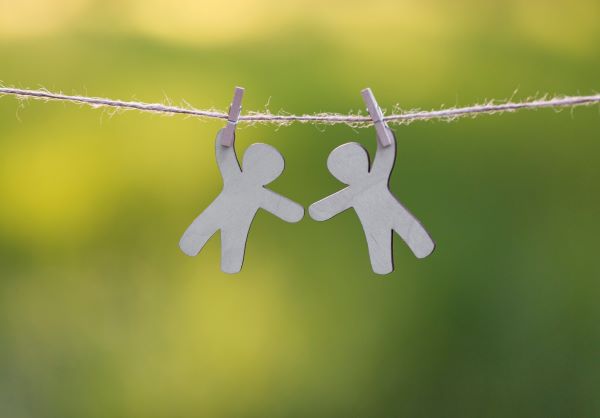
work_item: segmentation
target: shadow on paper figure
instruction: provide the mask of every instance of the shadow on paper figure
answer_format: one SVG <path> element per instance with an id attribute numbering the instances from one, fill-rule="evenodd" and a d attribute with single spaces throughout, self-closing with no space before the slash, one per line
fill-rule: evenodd
<path id="1" fill-rule="evenodd" d="M 359 143 L 348 143 L 340 146 L 331 152 L 328 158 L 327 165 L 330 172 L 348 187 L 309 206 L 309 216 L 318 221 L 324 221 L 350 208 L 354 208 L 360 220 L 366 236 L 371 263 L 374 273 L 385 274 L 393 272 L 392 231 L 398 233 L 417 258 L 424 258 L 433 252 L 435 244 L 422 226 L 401 204 L 392 194 L 389 189 L 389 178 L 394 165 L 396 153 L 396 143 L 395 138 L 391 145 L 384 147 L 378 142 L 377 152 L 371 169 L 369 171 L 369 154 Z"/>
<path id="2" fill-rule="evenodd" d="M 221 244 L 222 250 L 221 267 L 224 272 L 235 273 L 240 272 L 243 262 L 246 242 L 249 229 L 258 209 L 261 208 L 288 222 L 299 222 L 305 213 L 302 206 L 270 190 L 263 187 L 276 179 L 284 170 L 284 159 L 276 149 L 266 144 L 253 144 L 245 152 L 241 169 L 233 146 L 227 148 L 221 144 L 222 130 L 216 136 L 216 158 L 223 180 L 223 190 L 210 206 L 199 215 L 185 232 L 180 241 L 180 247 L 185 254 L 192 256 L 197 255 L 206 243 L 217 231 L 221 229 Z"/>

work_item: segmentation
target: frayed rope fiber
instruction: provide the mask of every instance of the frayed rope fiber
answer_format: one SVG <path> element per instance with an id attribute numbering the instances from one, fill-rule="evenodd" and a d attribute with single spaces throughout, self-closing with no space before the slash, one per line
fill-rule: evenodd
<path id="1" fill-rule="evenodd" d="M 384 121 L 393 124 L 405 124 L 419 120 L 443 120 L 448 121 L 464 117 L 472 117 L 483 114 L 492 114 L 516 111 L 526 109 L 553 108 L 557 109 L 600 104 L 600 94 L 586 96 L 565 96 L 550 98 L 544 98 L 526 101 L 497 103 L 493 101 L 483 104 L 459 108 L 452 108 L 429 111 L 413 111 L 385 116 Z M 11 95 L 22 99 L 53 100 L 88 105 L 95 108 L 111 108 L 117 110 L 135 110 L 154 113 L 175 115 L 179 114 L 202 118 L 227 120 L 228 114 L 220 111 L 196 109 L 192 107 L 179 107 L 161 104 L 151 104 L 140 102 L 115 100 L 103 98 L 54 93 L 46 90 L 34 90 L 0 87 L 0 96 Z M 369 126 L 374 122 L 367 116 L 348 114 L 322 113 L 310 115 L 273 114 L 269 113 L 249 112 L 239 118 L 238 123 L 286 125 L 296 122 L 330 125 L 337 124 L 344 124 L 354 126 Z"/>

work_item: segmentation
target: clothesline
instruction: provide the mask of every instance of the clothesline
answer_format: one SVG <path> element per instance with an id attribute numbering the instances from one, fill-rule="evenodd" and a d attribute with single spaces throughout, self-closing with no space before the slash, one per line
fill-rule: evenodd
<path id="1" fill-rule="evenodd" d="M 490 101 L 484 104 L 427 111 L 410 111 L 384 116 L 384 121 L 391 124 L 404 124 L 419 120 L 452 120 L 464 117 L 473 117 L 484 114 L 496 114 L 529 109 L 552 108 L 559 109 L 600 104 L 600 94 L 584 96 L 561 96 L 516 102 L 508 101 L 500 103 L 496 101 Z M 5 87 L 0 87 L 0 97 L 6 95 L 15 96 L 21 99 L 32 99 L 48 101 L 60 101 L 86 105 L 96 108 L 112 108 L 116 110 L 135 110 L 160 114 L 183 115 L 201 118 L 227 120 L 228 116 L 226 112 L 209 109 L 198 109 L 191 107 L 180 107 L 156 103 L 150 103 L 116 100 L 104 98 L 62 94 L 43 90 L 34 90 Z M 348 114 L 326 113 L 296 115 L 290 114 L 274 114 L 267 112 L 258 112 L 250 111 L 240 116 L 238 123 L 286 125 L 293 123 L 333 124 L 362 125 L 367 126 L 373 123 L 371 117 L 358 114 Z"/>

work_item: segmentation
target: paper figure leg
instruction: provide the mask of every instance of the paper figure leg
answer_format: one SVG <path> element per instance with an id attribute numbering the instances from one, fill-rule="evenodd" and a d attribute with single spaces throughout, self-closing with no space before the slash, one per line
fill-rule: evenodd
<path id="1" fill-rule="evenodd" d="M 250 225 L 242 227 L 230 227 L 224 228 L 221 232 L 221 247 L 222 251 L 221 260 L 221 270 L 227 273 L 237 273 L 241 270 L 244 258 L 245 248 Z"/>
<path id="2" fill-rule="evenodd" d="M 426 257 L 432 253 L 435 247 L 434 243 L 427 232 L 419 222 L 407 210 L 400 206 L 399 205 L 398 210 L 400 213 L 395 216 L 396 222 L 394 226 L 394 229 L 404 241 L 418 259 Z"/>
<path id="3" fill-rule="evenodd" d="M 193 222 L 184 233 L 180 241 L 179 245 L 181 249 L 186 255 L 193 256 L 197 255 L 201 250 L 209 239 L 213 236 L 218 229 L 211 217 L 207 216 L 203 213 L 193 221 Z"/>
<path id="4" fill-rule="evenodd" d="M 181 239 L 180 242 L 180 248 L 186 255 L 191 256 L 196 256 L 201 250 L 209 239 L 213 236 L 216 231 L 211 232 L 207 233 L 200 231 L 196 231 L 192 229 L 188 229 Z"/>
<path id="5" fill-rule="evenodd" d="M 387 274 L 393 271 L 392 246 L 392 231 L 390 230 L 377 231 L 377 232 L 365 230 L 371 264 L 374 272 L 378 274 Z"/>

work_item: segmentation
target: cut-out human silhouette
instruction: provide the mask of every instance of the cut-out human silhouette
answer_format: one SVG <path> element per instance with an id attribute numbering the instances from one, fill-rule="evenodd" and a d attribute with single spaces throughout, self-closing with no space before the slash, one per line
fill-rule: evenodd
<path id="1" fill-rule="evenodd" d="M 224 272 L 235 273 L 240 272 L 243 262 L 246 242 L 250 226 L 259 207 L 288 222 L 299 222 L 305 213 L 302 206 L 264 187 L 279 177 L 284 168 L 284 159 L 276 149 L 269 145 L 257 143 L 250 146 L 244 155 L 241 169 L 233 146 L 227 148 L 221 144 L 222 129 L 216 136 L 216 158 L 223 180 L 223 190 L 219 195 L 193 222 L 185 232 L 180 241 L 180 247 L 185 254 L 192 256 L 197 255 L 206 243 L 217 231 L 221 229 L 221 267 Z"/>
<path id="2" fill-rule="evenodd" d="M 328 157 L 327 165 L 330 172 L 347 187 L 311 205 L 309 211 L 310 216 L 317 221 L 324 221 L 349 208 L 354 208 L 363 227 L 367 241 L 371 264 L 374 272 L 380 274 L 387 274 L 393 271 L 392 231 L 396 232 L 406 243 L 417 258 L 424 258 L 434 250 L 435 244 L 417 219 L 407 211 L 389 190 L 389 179 L 394 165 L 396 153 L 396 140 L 386 148 L 378 142 L 376 155 L 371 169 L 369 169 L 369 154 L 359 143 L 347 143 L 333 150 Z"/>

